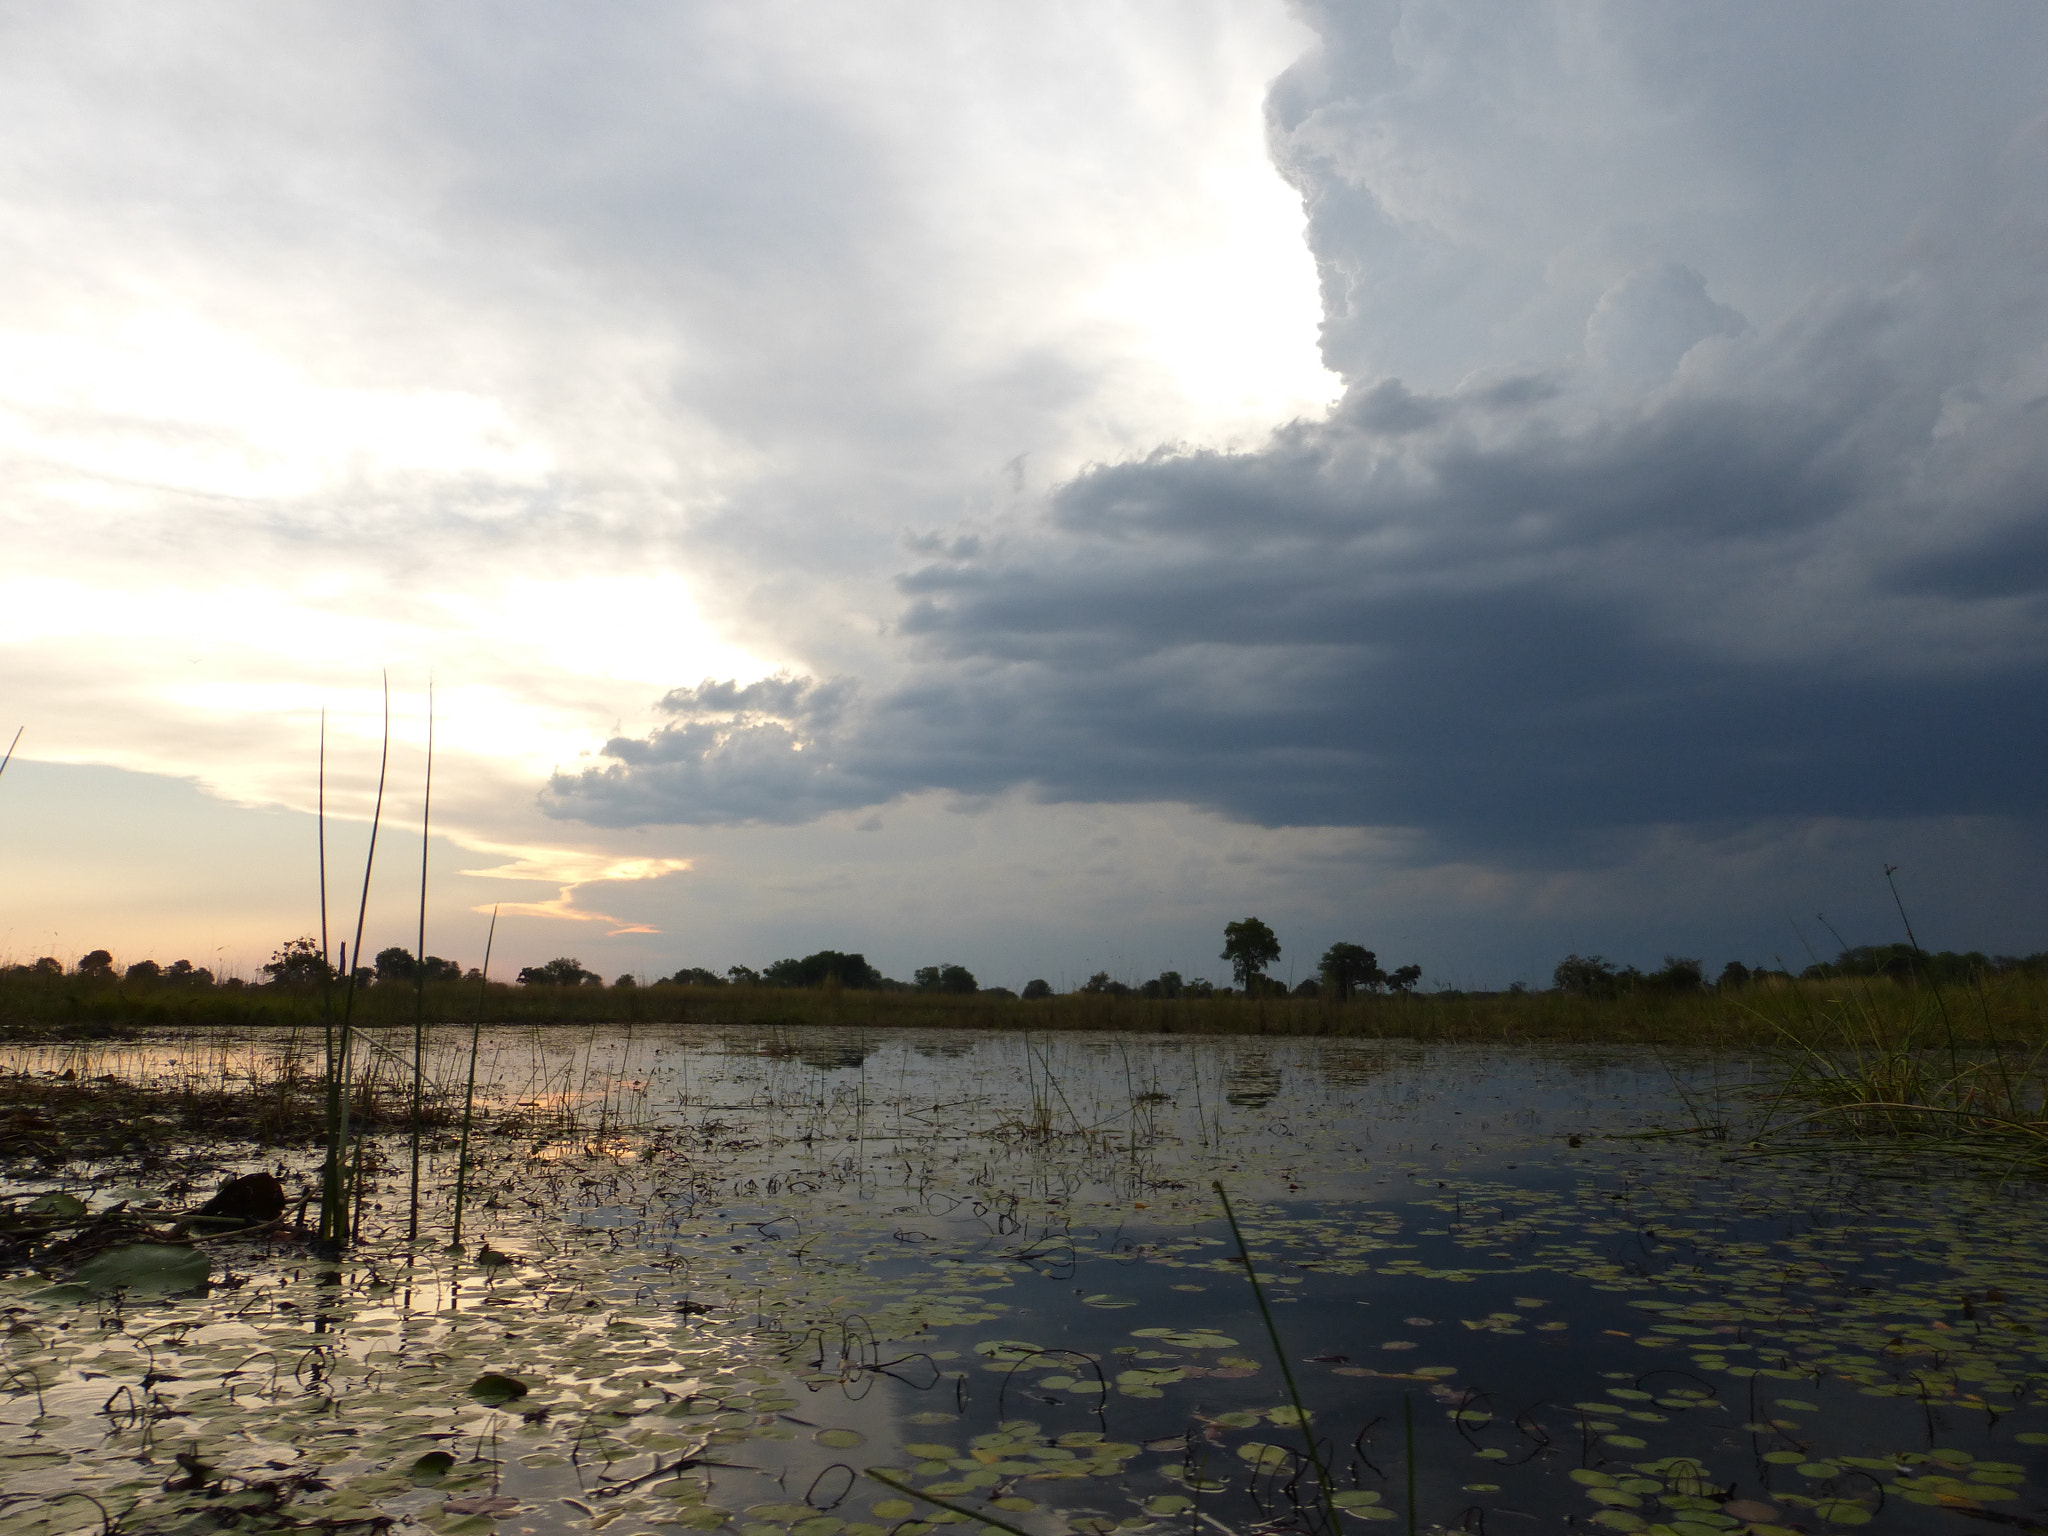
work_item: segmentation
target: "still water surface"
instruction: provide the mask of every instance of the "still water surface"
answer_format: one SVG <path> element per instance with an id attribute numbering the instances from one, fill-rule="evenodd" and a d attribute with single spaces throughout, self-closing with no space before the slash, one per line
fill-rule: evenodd
<path id="1" fill-rule="evenodd" d="M 2048 1238 L 2034 1187 L 1856 1159 L 1765 1156 L 1743 1143 L 1743 1062 L 1582 1048 L 1492 1049 L 1335 1041 L 648 1029 L 487 1030 L 467 1254 L 446 1253 L 453 1143 L 430 1149 L 421 1242 L 406 1244 L 404 1141 L 374 1149 L 361 1250 L 327 1275 L 298 1245 L 221 1244 L 205 1295 L 56 1304 L 15 1280 L 0 1442 L 2 1532 L 100 1526 L 87 1492 L 136 1531 L 290 1493 L 299 1521 L 386 1517 L 444 1533 L 737 1529 L 749 1536 L 874 1536 L 962 1518 L 865 1476 L 868 1469 L 1028 1532 L 1246 1531 L 1342 1524 L 1512 1534 L 1571 1526 L 1657 1533 L 2039 1529 L 2048 1521 Z M 250 1037 L 9 1053 L 9 1070 L 275 1076 L 287 1043 Z M 1327 1501 L 1213 1182 L 1233 1201 L 1334 1496 Z M 212 1173 L 281 1165 L 290 1184 L 312 1173 L 316 1153 L 205 1149 Z M 459 1092 L 468 1034 L 435 1038 L 434 1079 Z M 110 1168 L 58 1183 L 107 1201 L 139 1175 Z M 480 1401 L 469 1388 L 491 1374 L 529 1389 L 510 1401 Z M 478 1237 L 511 1264 L 478 1265 Z"/>

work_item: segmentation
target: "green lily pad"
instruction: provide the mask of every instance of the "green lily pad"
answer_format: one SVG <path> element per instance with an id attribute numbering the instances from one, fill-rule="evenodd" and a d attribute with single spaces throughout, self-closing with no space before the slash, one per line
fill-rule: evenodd
<path id="1" fill-rule="evenodd" d="M 1239 1341 L 1214 1331 L 1204 1329 L 1188 1330 L 1175 1330 L 1160 1328 L 1133 1330 L 1133 1336 L 1150 1338 L 1185 1349 L 1218 1349 L 1236 1347 Z"/>
<path id="2" fill-rule="evenodd" d="M 1009 1340 L 989 1340 L 974 1344 L 975 1353 L 989 1360 L 1001 1362 L 1021 1360 L 1042 1352 L 1040 1346 L 1028 1342 Z"/>
<path id="3" fill-rule="evenodd" d="M 85 1215 L 88 1207 L 84 1201 L 73 1195 L 62 1192 L 48 1192 L 30 1202 L 25 1208 L 26 1214 L 55 1217 L 68 1220 Z"/>
<path id="4" fill-rule="evenodd" d="M 74 1283 L 67 1283 L 45 1288 L 31 1293 L 24 1298 L 28 1302 L 55 1305 L 75 1304 L 90 1299 L 94 1292 L 90 1286 Z"/>
<path id="5" fill-rule="evenodd" d="M 440 1483 L 454 1467 L 455 1461 L 453 1455 L 445 1451 L 433 1451 L 422 1455 L 415 1460 L 409 1469 L 409 1476 L 415 1485 L 428 1486 Z"/>
<path id="6" fill-rule="evenodd" d="M 212 1265 L 205 1254 L 196 1248 L 182 1245 L 136 1243 L 108 1249 L 79 1265 L 75 1278 L 95 1295 L 119 1290 L 152 1293 L 190 1290 L 207 1283 Z"/>
<path id="7" fill-rule="evenodd" d="M 486 1373 L 470 1383 L 467 1392 L 474 1400 L 487 1406 L 500 1407 L 526 1396 L 531 1389 L 526 1383 L 500 1373 Z"/>

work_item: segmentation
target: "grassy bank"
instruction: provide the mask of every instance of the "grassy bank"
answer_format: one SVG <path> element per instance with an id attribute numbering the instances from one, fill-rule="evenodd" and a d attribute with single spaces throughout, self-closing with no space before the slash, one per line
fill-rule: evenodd
<path id="1" fill-rule="evenodd" d="M 1831 1051 L 1844 1044 L 2029 1051 L 2048 1038 L 2048 979 L 2016 972 L 1938 991 L 1910 980 L 1847 978 L 1772 983 L 1730 992 L 1636 992 L 1608 998 L 1565 993 L 1376 995 L 1341 1003 L 1287 997 L 1166 999 L 1075 993 L 1037 1000 L 922 992 L 659 985 L 638 988 L 489 986 L 457 981 L 430 983 L 425 994 L 427 1022 L 468 1024 L 481 1014 L 487 1023 L 551 1024 L 636 1023 L 1135 1032 L 1188 1035 L 1313 1035 L 1446 1041 L 1630 1043 Z M 74 976 L 0 978 L 0 1039 L 119 1037 L 141 1031 L 263 1026 L 317 1028 L 340 996 L 265 987 L 180 988 Z M 354 1002 L 356 1024 L 374 1029 L 412 1025 L 416 995 L 409 984 L 363 988 Z"/>

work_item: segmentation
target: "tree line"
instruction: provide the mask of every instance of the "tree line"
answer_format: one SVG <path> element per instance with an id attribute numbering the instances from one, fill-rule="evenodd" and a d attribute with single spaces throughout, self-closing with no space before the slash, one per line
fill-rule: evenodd
<path id="1" fill-rule="evenodd" d="M 1357 943 L 1341 942 L 1331 946 L 1319 961 L 1317 974 L 1290 988 L 1266 974 L 1283 952 L 1273 928 L 1254 916 L 1224 925 L 1224 946 L 1218 957 L 1230 962 L 1235 986 L 1221 986 L 1171 970 L 1134 985 L 1099 970 L 1073 990 L 1081 994 L 1169 999 L 1227 996 L 1329 996 L 1339 1001 L 1372 992 L 1411 993 L 1423 977 L 1421 967 L 1411 964 L 1383 971 L 1374 952 Z M 834 985 L 852 989 L 929 992 L 1036 999 L 1054 996 L 1055 989 L 1045 978 L 1032 978 L 1018 994 L 1002 987 L 981 987 L 969 969 L 955 962 L 919 968 L 908 983 L 882 976 L 862 955 L 825 950 L 806 957 L 784 959 L 759 970 L 735 965 L 722 974 L 700 966 L 684 967 L 661 982 L 697 986 L 757 985 L 810 988 Z M 555 961 L 563 980 L 577 961 Z M 613 985 L 632 985 L 632 978 L 623 978 Z"/>
<path id="2" fill-rule="evenodd" d="M 1074 990 L 1084 994 L 1172 999 L 1229 996 L 1328 996 L 1340 1001 L 1368 992 L 1411 993 L 1422 976 L 1415 964 L 1382 971 L 1374 952 L 1352 942 L 1333 944 L 1320 960 L 1317 975 L 1290 988 L 1265 974 L 1281 958 L 1281 944 L 1270 926 L 1254 916 L 1226 925 L 1220 958 L 1230 963 L 1235 986 L 1220 986 L 1170 970 L 1135 986 L 1098 971 Z M 952 962 L 920 967 L 907 982 L 884 976 L 861 953 L 822 950 L 806 956 L 784 958 L 758 969 L 737 964 L 720 973 L 701 966 L 685 966 L 646 985 L 717 987 L 837 988 L 1014 998 L 1021 995 L 1003 987 L 983 987 L 968 967 Z M 307 934 L 285 942 L 261 968 L 262 984 L 284 990 L 312 990 L 352 979 L 359 986 L 417 986 L 422 982 L 483 981 L 480 971 L 437 956 L 416 957 L 401 945 L 377 951 L 373 964 L 348 967 L 330 962 L 317 939 Z M 216 986 L 212 972 L 181 960 L 167 967 L 145 959 L 118 970 L 109 951 L 96 948 L 69 971 L 53 956 L 6 968 L 8 974 L 50 977 L 72 976 L 146 984 Z M 571 955 L 519 968 L 513 981 L 524 988 L 605 987 L 604 977 Z M 1021 989 L 1024 999 L 1051 997 L 1055 990 L 1044 978 L 1034 978 Z M 636 975 L 622 974 L 608 984 L 614 989 L 644 985 Z M 244 985 L 232 977 L 220 985 Z"/>
<path id="3" fill-rule="evenodd" d="M 1926 950 L 1904 943 L 1844 948 L 1832 961 L 1817 961 L 1798 971 L 1729 961 L 1710 982 L 1701 959 L 1667 955 L 1661 967 L 1648 971 L 1594 954 L 1565 956 L 1552 971 L 1551 991 L 1587 997 L 1739 991 L 1743 988 L 1842 978 L 1888 978 L 1902 982 L 1960 983 L 2005 974 L 2048 975 L 2048 951 L 2021 956 Z M 1383 970 L 1375 952 L 1355 942 L 1335 942 L 1319 958 L 1315 974 L 1291 987 L 1267 975 L 1283 954 L 1275 930 L 1255 916 L 1225 924 L 1220 959 L 1229 962 L 1233 986 L 1169 971 L 1133 984 L 1099 970 L 1072 990 L 1078 994 L 1155 999 L 1287 996 L 1347 1001 L 1361 995 L 1413 993 L 1424 974 L 1414 963 Z M 625 973 L 607 984 L 614 989 L 644 986 L 823 988 L 1038 999 L 1056 994 L 1048 980 L 1034 977 L 1017 993 L 1003 987 L 983 987 L 969 968 L 954 962 L 919 967 L 908 982 L 885 976 L 860 953 L 823 950 L 761 966 L 732 965 L 722 972 L 690 965 L 649 982 Z M 171 988 L 238 988 L 249 984 L 182 959 L 166 964 L 144 959 L 119 968 L 108 949 L 91 949 L 70 968 L 52 956 L 0 967 L 0 977 L 42 980 L 67 978 Z M 482 981 L 478 970 L 438 956 L 417 957 L 400 945 L 377 951 L 372 964 L 352 968 L 358 986 L 416 986 L 423 982 Z M 284 990 L 310 990 L 348 980 L 350 975 L 325 957 L 316 938 L 303 936 L 284 943 L 261 968 L 262 984 Z M 575 957 L 565 956 L 519 969 L 512 980 L 521 987 L 605 987 L 604 978 Z M 1518 982 L 1510 993 L 1532 991 Z"/>
<path id="4" fill-rule="evenodd" d="M 1751 967 L 1740 961 L 1729 961 L 1710 984 L 1701 959 L 1666 955 L 1660 969 L 1646 972 L 1634 966 L 1619 966 L 1599 955 L 1568 954 L 1554 969 L 1551 983 L 1555 991 L 1577 995 L 1612 997 L 1638 992 L 1661 993 L 1733 992 L 1756 986 L 1849 978 L 1888 978 L 1899 982 L 1965 983 L 1981 978 L 2010 974 L 2048 975 L 2048 951 L 2021 956 L 1987 955 L 1982 952 L 1928 951 L 1908 942 L 1844 948 L 1833 961 L 1816 961 L 1795 972 L 1783 967 Z M 1510 991 L 1528 990 L 1519 982 Z"/>

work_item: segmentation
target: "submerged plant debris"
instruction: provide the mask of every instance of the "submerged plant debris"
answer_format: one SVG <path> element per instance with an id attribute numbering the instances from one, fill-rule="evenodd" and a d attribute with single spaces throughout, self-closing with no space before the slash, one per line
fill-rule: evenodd
<path id="1" fill-rule="evenodd" d="M 0 1375 L 0 1533 L 262 1531 L 516 1533 L 736 1530 L 744 1536 L 881 1536 L 990 1521 L 1038 1536 L 1373 1527 L 1507 1533 L 1569 1525 L 1651 1533 L 2048 1530 L 2048 1231 L 2036 1190 L 1990 1174 L 1840 1155 L 1767 1157 L 1717 1127 L 1747 1069 L 1707 1055 L 1673 1063 L 1629 1052 L 1275 1040 L 641 1028 L 486 1032 L 464 1251 L 447 1250 L 455 1141 L 429 1133 L 419 1240 L 408 1242 L 406 1135 L 378 1129 L 362 1143 L 361 1244 L 333 1262 L 316 1257 L 290 1217 L 211 1229 L 199 1208 L 232 1175 L 272 1174 L 296 1208 L 322 1155 L 294 1126 L 178 1145 L 7 1148 L 5 1356 Z M 208 1081 L 288 1098 L 292 1041 L 254 1036 L 13 1050 L 15 1080 Z M 1210 1181 L 1226 1184 L 1309 1420 L 1292 1403 Z M 443 1107 L 468 1068 L 466 1033 L 435 1041 L 433 1099 Z"/>

